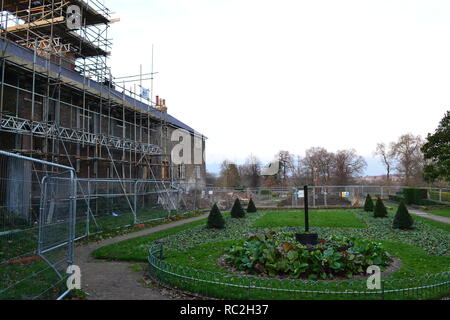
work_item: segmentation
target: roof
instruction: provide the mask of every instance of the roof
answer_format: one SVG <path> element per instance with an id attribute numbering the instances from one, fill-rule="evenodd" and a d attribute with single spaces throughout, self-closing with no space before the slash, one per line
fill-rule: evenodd
<path id="1" fill-rule="evenodd" d="M 85 78 L 80 74 L 74 71 L 67 69 L 56 64 L 39 56 L 36 56 L 36 65 L 49 70 L 52 72 L 57 73 L 69 79 L 90 88 L 96 90 L 105 95 L 110 95 L 122 100 L 122 99 L 140 110 L 144 113 L 149 113 L 153 116 L 159 119 L 163 119 L 173 126 L 173 127 L 183 129 L 198 136 L 201 136 L 206 139 L 203 135 L 196 131 L 191 127 L 169 114 L 164 113 L 142 102 L 122 93 L 114 89 L 111 89 L 95 81 Z M 34 51 L 30 49 L 20 46 L 10 41 L 6 40 L 0 39 L 0 50 L 6 50 L 5 55 L 12 55 L 32 63 L 34 59 Z"/>
<path id="2" fill-rule="evenodd" d="M 109 10 L 100 3 L 101 2 L 93 1 L 87 2 L 83 0 L 67 0 L 69 3 L 77 5 L 82 9 L 82 13 L 86 24 L 91 25 L 105 23 L 109 23 Z M 3 10 L 12 12 L 23 11 L 18 13 L 23 16 L 28 15 L 26 11 L 30 6 L 29 0 L 3 0 Z M 41 0 L 37 5 L 32 5 L 32 8 L 44 8 Z M 47 10 L 51 7 L 51 3 L 48 2 L 43 4 L 46 6 Z"/>

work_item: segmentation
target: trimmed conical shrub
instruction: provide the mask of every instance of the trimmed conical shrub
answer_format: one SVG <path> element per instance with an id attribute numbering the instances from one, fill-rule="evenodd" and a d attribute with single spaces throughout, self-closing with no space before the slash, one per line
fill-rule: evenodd
<path id="1" fill-rule="evenodd" d="M 408 230 L 406 229 L 411 229 L 414 223 L 414 221 L 407 208 L 404 202 L 402 201 L 399 206 L 393 222 L 393 228 L 397 229 Z"/>
<path id="2" fill-rule="evenodd" d="M 378 198 L 375 205 L 374 210 L 374 217 L 377 218 L 386 218 L 387 216 L 387 209 L 384 205 L 381 199 L 382 198 Z"/>
<path id="3" fill-rule="evenodd" d="M 250 213 L 256 213 L 257 211 L 257 209 L 252 198 L 251 197 L 247 208 L 247 212 Z"/>
<path id="4" fill-rule="evenodd" d="M 370 195 L 371 194 L 367 194 L 367 195 L 364 206 L 364 211 L 369 212 L 373 212 L 374 210 L 374 204 L 372 199 Z"/>
<path id="5" fill-rule="evenodd" d="M 240 201 L 238 197 L 235 201 L 231 211 L 231 217 L 234 218 L 244 218 L 245 216 L 245 212 L 243 209 Z"/>
<path id="6" fill-rule="evenodd" d="M 207 227 L 210 228 L 222 229 L 225 228 L 225 221 L 216 203 L 212 208 L 208 217 L 207 223 Z"/>

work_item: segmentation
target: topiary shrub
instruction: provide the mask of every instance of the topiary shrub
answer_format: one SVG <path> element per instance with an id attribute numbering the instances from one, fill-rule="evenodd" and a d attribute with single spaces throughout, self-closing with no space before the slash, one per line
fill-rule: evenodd
<path id="1" fill-rule="evenodd" d="M 225 227 L 225 221 L 216 203 L 212 208 L 208 217 L 207 223 L 207 227 L 209 228 L 224 229 Z"/>
<path id="2" fill-rule="evenodd" d="M 231 211 L 231 217 L 234 218 L 244 218 L 245 216 L 245 212 L 243 209 L 240 201 L 238 197 L 235 201 Z"/>
<path id="3" fill-rule="evenodd" d="M 369 212 L 373 212 L 374 210 L 374 204 L 372 199 L 370 195 L 371 194 L 367 194 L 367 195 L 364 206 L 364 211 Z"/>
<path id="4" fill-rule="evenodd" d="M 256 213 L 257 211 L 257 209 L 252 198 L 251 198 L 248 205 L 247 210 L 248 213 Z"/>
<path id="5" fill-rule="evenodd" d="M 412 229 L 414 222 L 414 221 L 407 208 L 404 202 L 402 201 L 399 206 L 396 214 L 394 219 L 393 226 L 394 229 L 400 229 L 405 230 Z"/>
<path id="6" fill-rule="evenodd" d="M 374 217 L 377 218 L 386 218 L 388 213 L 386 208 L 381 198 L 378 198 L 375 205 L 374 210 Z"/>

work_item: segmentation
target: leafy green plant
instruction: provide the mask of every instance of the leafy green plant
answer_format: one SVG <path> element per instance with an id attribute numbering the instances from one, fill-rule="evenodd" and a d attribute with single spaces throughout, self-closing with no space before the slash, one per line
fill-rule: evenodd
<path id="1" fill-rule="evenodd" d="M 271 276 L 288 276 L 295 279 L 304 278 L 312 280 L 323 279 L 333 279 L 338 276 L 352 277 L 359 274 L 363 274 L 367 267 L 374 264 L 383 267 L 388 265 L 391 260 L 381 244 L 373 241 L 334 236 L 321 240 L 319 245 L 312 247 L 308 247 L 289 241 L 293 237 L 293 233 L 284 233 L 266 232 L 251 235 L 241 243 L 226 249 L 226 254 L 225 258 L 228 264 L 240 271 L 256 274 Z"/>
<path id="2" fill-rule="evenodd" d="M 245 216 L 245 212 L 243 209 L 239 198 L 236 198 L 236 199 L 232 208 L 231 213 L 232 218 L 244 218 Z"/>
<path id="3" fill-rule="evenodd" d="M 404 202 L 402 201 L 399 206 L 393 222 L 393 228 L 396 229 L 400 229 L 405 230 L 410 229 L 413 227 L 414 221 L 407 208 Z"/>
<path id="4" fill-rule="evenodd" d="M 378 198 L 375 205 L 374 210 L 374 217 L 377 218 L 386 218 L 388 215 L 388 211 L 380 197 Z"/>
<path id="5" fill-rule="evenodd" d="M 208 217 L 207 223 L 207 227 L 210 228 L 221 229 L 225 228 L 225 221 L 216 203 L 214 205 Z"/>
<path id="6" fill-rule="evenodd" d="M 371 194 L 367 194 L 367 195 L 364 206 L 364 211 L 369 212 L 373 212 L 374 208 L 373 200 L 372 199 L 370 195 Z"/>
<path id="7" fill-rule="evenodd" d="M 249 213 L 253 213 L 257 212 L 257 209 L 252 198 L 251 197 L 247 208 L 247 212 Z"/>

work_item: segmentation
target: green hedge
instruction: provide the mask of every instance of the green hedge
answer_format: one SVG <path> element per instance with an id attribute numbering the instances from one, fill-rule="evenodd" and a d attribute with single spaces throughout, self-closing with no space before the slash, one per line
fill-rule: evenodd
<path id="1" fill-rule="evenodd" d="M 428 196 L 428 190 L 424 189 L 414 188 L 404 188 L 403 190 L 403 194 L 405 202 L 408 206 L 409 205 L 415 204 L 420 206 L 423 200 L 427 200 Z"/>
<path id="2" fill-rule="evenodd" d="M 425 199 L 420 201 L 419 205 L 424 206 L 446 206 L 446 204 L 438 202 L 439 201 L 435 201 Z"/>
<path id="3" fill-rule="evenodd" d="M 390 201 L 399 202 L 404 201 L 404 198 L 402 196 L 396 195 L 389 195 L 389 199 Z"/>
<path id="4" fill-rule="evenodd" d="M 413 204 L 421 206 L 445 206 L 445 203 L 442 203 L 438 201 L 432 200 L 430 200 L 425 197 L 425 199 L 415 200 L 411 203 L 412 202 L 407 202 L 406 197 L 403 197 L 399 195 L 389 195 L 389 200 L 392 201 L 396 202 L 400 202 L 404 201 L 405 203 L 409 205 Z M 415 190 L 420 190 L 425 191 L 425 195 L 427 190 L 423 189 L 417 189 Z M 407 191 L 410 193 L 415 193 L 413 192 Z"/>

